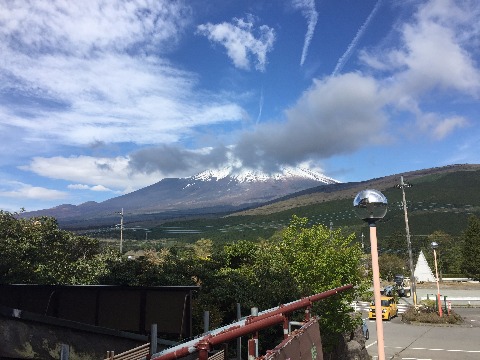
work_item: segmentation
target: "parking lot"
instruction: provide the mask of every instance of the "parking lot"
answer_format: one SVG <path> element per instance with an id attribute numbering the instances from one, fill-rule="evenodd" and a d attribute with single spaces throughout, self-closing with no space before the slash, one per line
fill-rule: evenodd
<path id="1" fill-rule="evenodd" d="M 480 307 L 472 306 L 468 307 L 466 303 L 458 304 L 453 304 L 453 310 L 464 318 L 464 323 L 460 325 L 405 324 L 401 320 L 401 314 L 411 302 L 411 298 L 401 298 L 399 305 L 400 315 L 388 322 L 384 320 L 384 338 L 386 359 L 420 360 L 475 359 L 480 360 Z M 477 285 L 467 289 L 462 289 L 445 286 L 441 295 L 461 297 L 471 298 L 480 296 L 480 286 Z M 370 339 L 365 342 L 368 352 L 374 360 L 378 358 L 376 325 L 374 320 L 367 320 L 370 335 Z M 430 285 L 417 290 L 418 298 L 428 293 L 435 293 Z M 362 313 L 362 317 L 367 318 L 366 306 L 359 305 L 359 309 Z"/>

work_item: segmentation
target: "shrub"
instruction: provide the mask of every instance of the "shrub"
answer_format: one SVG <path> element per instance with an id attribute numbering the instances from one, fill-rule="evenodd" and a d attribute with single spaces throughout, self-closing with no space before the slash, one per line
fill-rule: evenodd
<path id="1" fill-rule="evenodd" d="M 407 311 L 402 314 L 402 321 L 407 323 L 414 322 L 436 324 L 459 324 L 463 323 L 463 318 L 452 310 L 449 315 L 445 312 L 441 318 L 435 310 L 435 302 L 429 299 L 427 304 L 422 304 L 417 308 L 412 306 L 407 309 Z"/>
<path id="2" fill-rule="evenodd" d="M 371 301 L 374 296 L 374 294 L 372 290 L 368 290 L 366 291 L 360 295 L 360 301 L 369 302 Z"/>

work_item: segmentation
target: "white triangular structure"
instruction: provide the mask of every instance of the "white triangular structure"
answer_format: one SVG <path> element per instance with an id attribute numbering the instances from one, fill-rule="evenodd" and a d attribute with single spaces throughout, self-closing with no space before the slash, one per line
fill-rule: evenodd
<path id="1" fill-rule="evenodd" d="M 436 280 L 434 275 L 428 264 L 424 255 L 422 251 L 421 251 L 419 255 L 417 263 L 415 267 L 414 274 L 416 281 L 423 282 L 435 282 Z"/>

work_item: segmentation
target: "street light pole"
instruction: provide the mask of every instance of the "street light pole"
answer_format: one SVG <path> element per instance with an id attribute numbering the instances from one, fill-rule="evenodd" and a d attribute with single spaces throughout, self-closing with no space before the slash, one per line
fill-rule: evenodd
<path id="1" fill-rule="evenodd" d="M 405 220 L 406 234 L 407 244 L 409 259 L 410 274 L 411 290 L 413 297 L 414 306 L 417 306 L 416 282 L 414 274 L 413 260 L 411 242 L 408 219 L 406 200 L 405 191 L 405 187 L 411 187 L 412 184 L 404 183 L 403 176 L 401 176 L 400 180 L 400 184 L 395 187 L 402 189 L 402 200 Z"/>
<path id="2" fill-rule="evenodd" d="M 380 283 L 380 277 L 378 259 L 376 228 L 376 221 L 384 217 L 387 211 L 387 200 L 383 194 L 376 190 L 365 190 L 358 193 L 354 200 L 354 206 L 357 216 L 369 224 L 370 232 L 372 267 L 374 291 L 375 312 L 377 336 L 378 360 L 385 360 L 384 337 L 381 300 Z"/>
<path id="3" fill-rule="evenodd" d="M 376 226 L 374 222 L 369 223 L 370 233 L 371 251 L 372 263 L 373 281 L 374 289 L 375 314 L 376 320 L 377 337 L 378 347 L 378 356 L 379 360 L 385 360 L 384 339 L 382 312 L 381 300 L 380 279 L 379 271 L 378 254 L 377 245 Z"/>
<path id="4" fill-rule="evenodd" d="M 434 253 L 434 258 L 436 274 L 437 295 L 437 299 L 439 315 L 441 318 L 443 315 L 443 314 L 441 302 L 441 298 L 440 294 L 439 285 L 438 268 L 437 263 L 436 248 L 438 247 L 438 243 L 434 242 L 432 242 L 431 245 L 433 249 Z"/>

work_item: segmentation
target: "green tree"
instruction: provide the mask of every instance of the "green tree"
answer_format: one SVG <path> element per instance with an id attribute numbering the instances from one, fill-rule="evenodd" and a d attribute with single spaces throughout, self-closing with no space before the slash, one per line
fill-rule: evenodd
<path id="1" fill-rule="evenodd" d="M 395 231 L 391 235 L 387 236 L 383 236 L 378 239 L 379 254 L 406 254 L 407 250 L 407 244 L 405 232 Z"/>
<path id="2" fill-rule="evenodd" d="M 464 240 L 463 255 L 463 269 L 465 274 L 470 277 L 474 279 L 480 279 L 480 219 L 475 216 L 471 216 L 468 220 L 468 224 L 466 229 L 463 235 Z"/>
<path id="3" fill-rule="evenodd" d="M 256 307 L 261 311 L 298 299 L 300 295 L 296 289 L 294 281 L 279 252 L 278 245 L 274 241 L 266 240 L 254 241 L 242 240 L 237 242 L 226 244 L 207 261 L 196 258 L 196 273 L 200 281 L 202 288 L 196 299 L 195 310 L 196 323 L 200 323 L 203 311 L 208 310 L 210 314 L 210 322 L 213 327 L 230 323 L 236 319 L 236 304 L 240 303 L 242 315 L 249 314 L 252 307 Z M 261 346 L 266 346 L 265 350 L 277 344 L 282 335 L 281 328 L 273 328 L 263 333 Z M 209 271 L 205 271 L 205 267 L 209 267 Z"/>
<path id="4" fill-rule="evenodd" d="M 345 237 L 339 229 L 332 232 L 323 225 L 315 225 L 311 227 L 306 227 L 308 222 L 306 218 L 299 218 L 294 216 L 288 228 L 284 231 L 282 240 L 277 244 L 282 266 L 288 269 L 294 281 L 292 285 L 292 292 L 304 297 L 348 284 L 353 284 L 354 288 L 350 291 L 344 292 L 341 296 L 328 298 L 319 302 L 316 307 L 321 315 L 320 324 L 324 334 L 329 334 L 332 338 L 325 338 L 327 348 L 336 341 L 336 334 L 351 330 L 358 325 L 359 319 L 351 317 L 350 303 L 364 293 L 368 287 L 367 279 L 363 278 L 362 261 L 362 251 L 358 243 L 354 245 L 355 239 L 355 233 Z"/>
<path id="5" fill-rule="evenodd" d="M 97 240 L 83 236 L 78 236 L 70 232 L 60 230 L 55 219 L 50 217 L 40 217 L 28 219 L 20 219 L 16 213 L 0 211 L 0 252 L 2 256 L 0 260 L 0 283 L 69 284 L 95 284 L 99 276 L 107 272 L 105 259 L 114 255 L 109 252 L 102 252 Z"/>
<path id="6" fill-rule="evenodd" d="M 449 234 L 442 231 L 436 231 L 428 236 L 428 244 L 435 242 L 439 245 L 437 249 L 437 259 L 439 272 L 443 274 L 447 273 L 450 274 L 462 274 L 463 256 L 463 238 L 458 238 L 454 237 Z M 431 247 L 427 253 L 427 259 L 434 268 L 434 262 Z"/>
<path id="7" fill-rule="evenodd" d="M 292 279 L 284 264 L 278 261 L 278 251 L 274 252 L 270 241 L 263 241 L 257 242 L 242 240 L 237 242 L 224 245 L 222 249 L 214 253 L 209 261 L 198 258 L 194 261 L 195 275 L 202 287 L 197 299 L 197 305 L 201 307 L 202 311 L 207 310 L 215 314 L 215 318 L 219 323 L 210 322 L 217 326 L 234 321 L 236 314 L 236 304 L 240 303 L 244 314 L 250 312 L 250 308 L 255 307 L 264 310 L 297 298 L 292 291 Z"/>
<path id="8" fill-rule="evenodd" d="M 379 264 L 380 274 L 381 278 L 392 282 L 396 274 L 401 274 L 405 275 L 408 268 L 408 266 L 405 259 L 393 254 L 381 254 L 378 260 Z"/>

